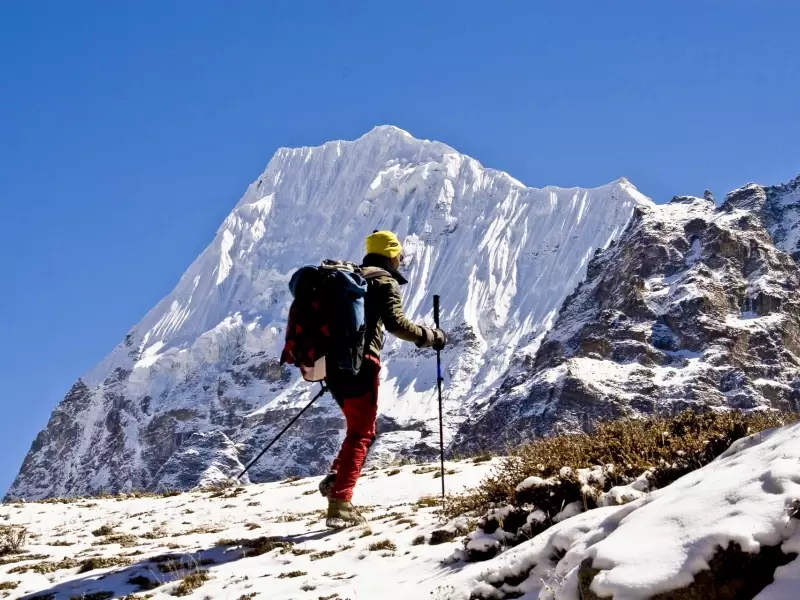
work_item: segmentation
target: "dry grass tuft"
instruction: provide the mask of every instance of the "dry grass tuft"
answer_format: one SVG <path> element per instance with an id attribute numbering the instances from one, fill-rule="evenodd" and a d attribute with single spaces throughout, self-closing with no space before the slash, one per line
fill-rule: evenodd
<path id="1" fill-rule="evenodd" d="M 401 473 L 401 469 L 397 468 L 396 468 L 387 472 L 387 476 L 394 476 Z"/>
<path id="2" fill-rule="evenodd" d="M 99 528 L 91 532 L 93 536 L 97 537 L 108 536 L 114 533 L 114 525 L 108 523 L 103 525 Z"/>
<path id="3" fill-rule="evenodd" d="M 165 574 L 191 570 L 193 569 L 198 570 L 202 566 L 207 566 L 215 564 L 215 561 L 211 559 L 201 559 L 197 560 L 190 557 L 183 557 L 190 559 L 177 561 L 170 560 L 158 563 L 158 568 L 160 572 Z"/>
<path id="4" fill-rule="evenodd" d="M 32 571 L 39 574 L 46 574 L 65 569 L 73 569 L 81 564 L 73 558 L 65 558 L 57 562 L 42 562 L 34 564 L 21 565 L 13 568 L 8 571 L 9 574 L 19 573 L 22 574 Z M 28 557 L 24 560 L 30 560 L 32 557 Z"/>
<path id="5" fill-rule="evenodd" d="M 45 554 L 37 554 L 19 553 L 21 554 L 0 557 L 0 566 L 17 563 L 24 561 L 45 560 L 51 557 Z"/>
<path id="6" fill-rule="evenodd" d="M 413 474 L 422 474 L 433 473 L 439 470 L 439 467 L 428 465 L 417 468 L 412 471 Z"/>
<path id="7" fill-rule="evenodd" d="M 423 535 L 419 535 L 413 539 L 412 544 L 414 546 L 421 545 L 425 544 L 427 538 Z"/>
<path id="8" fill-rule="evenodd" d="M 0 536 L 2 540 L 2 545 L 0 545 L 0 556 L 11 554 L 18 554 L 24 551 L 24 547 L 28 538 L 28 531 L 26 527 L 20 526 L 0 526 Z"/>
<path id="9" fill-rule="evenodd" d="M 445 471 L 445 475 L 452 475 L 457 474 L 458 471 L 451 469 L 446 469 Z M 433 476 L 434 480 L 442 477 L 442 473 L 441 470 L 437 470 L 437 471 Z"/>
<path id="10" fill-rule="evenodd" d="M 469 513 L 482 513 L 495 506 L 533 503 L 540 509 L 555 515 L 563 505 L 577 501 L 588 502 L 587 509 L 595 506 L 581 494 L 581 484 L 574 475 L 562 476 L 559 471 L 566 466 L 573 470 L 600 465 L 613 465 L 606 480 L 605 488 L 627 484 L 649 470 L 652 474 L 650 481 L 654 488 L 664 487 L 684 475 L 711 462 L 738 439 L 766 429 L 785 425 L 800 420 L 800 415 L 763 412 L 745 414 L 737 411 L 696 413 L 687 411 L 673 418 L 630 419 L 598 424 L 594 433 L 557 436 L 542 439 L 523 446 L 502 461 L 493 474 L 483 481 L 479 488 L 465 495 L 449 498 L 443 516 L 450 518 Z M 515 488 L 529 476 L 558 479 L 558 486 L 546 488 L 543 497 L 520 497 Z"/>
<path id="11" fill-rule="evenodd" d="M 287 572 L 279 574 L 277 578 L 279 579 L 292 578 L 301 577 L 307 575 L 307 572 L 297 570 L 295 571 Z"/>
<path id="12" fill-rule="evenodd" d="M 371 544 L 367 547 L 369 551 L 383 551 L 381 550 L 397 551 L 397 546 L 390 540 L 386 539 Z"/>
<path id="13" fill-rule="evenodd" d="M 171 594 L 175 596 L 186 596 L 191 594 L 205 583 L 209 578 L 209 577 L 206 571 L 197 571 L 184 577 L 178 586 Z"/>
<path id="14" fill-rule="evenodd" d="M 85 560 L 80 564 L 78 572 L 80 574 L 88 572 L 97 569 L 101 569 L 118 566 L 126 566 L 130 564 L 130 560 L 122 557 L 92 557 Z"/>
<path id="15" fill-rule="evenodd" d="M 113 535 L 109 535 L 91 544 L 94 546 L 118 544 L 124 548 L 129 548 L 137 546 L 139 544 L 139 540 L 137 537 L 130 534 L 115 534 Z"/>
<path id="16" fill-rule="evenodd" d="M 490 452 L 485 452 L 471 458 L 471 462 L 474 464 L 479 464 L 484 462 L 488 462 L 492 460 L 493 456 Z"/>
<path id="17" fill-rule="evenodd" d="M 439 497 L 431 496 L 426 496 L 419 499 L 414 505 L 415 506 L 421 508 L 426 508 L 437 507 L 441 504 L 441 500 Z"/>

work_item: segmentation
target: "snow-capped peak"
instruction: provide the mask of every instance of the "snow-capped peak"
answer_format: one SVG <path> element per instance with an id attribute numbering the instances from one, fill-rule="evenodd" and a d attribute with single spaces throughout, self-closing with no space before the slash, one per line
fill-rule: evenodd
<path id="1" fill-rule="evenodd" d="M 289 304 L 288 278 L 297 267 L 330 258 L 361 260 L 365 236 L 375 229 L 392 229 L 404 242 L 410 284 L 404 288 L 405 309 L 412 319 L 431 322 L 432 295 L 441 295 L 444 327 L 450 331 L 451 345 L 443 355 L 447 384 L 445 403 L 448 436 L 469 416 L 474 416 L 514 364 L 530 359 L 555 318 L 564 298 L 583 280 L 590 258 L 624 229 L 635 207 L 652 204 L 625 179 L 595 189 L 529 188 L 504 172 L 489 169 L 442 143 L 417 139 L 397 127 L 380 126 L 354 141 L 333 141 L 321 146 L 279 150 L 222 224 L 211 243 L 191 265 L 171 293 L 158 303 L 102 362 L 85 374 L 70 396 L 76 401 L 60 405 L 37 441 L 10 493 L 17 496 L 82 493 L 101 487 L 116 489 L 158 487 L 161 468 L 178 451 L 187 452 L 196 444 L 208 470 L 169 474 L 170 485 L 190 485 L 216 471 L 210 465 L 244 463 L 307 396 L 308 388 L 277 363 Z M 438 413 L 432 400 L 436 371 L 430 354 L 393 341 L 385 347 L 380 424 L 384 431 L 371 453 L 375 460 L 390 460 L 400 453 L 433 454 L 438 444 L 431 432 Z M 285 474 L 323 471 L 338 442 L 341 423 L 335 404 L 320 403 L 318 410 L 284 438 L 280 453 L 268 454 L 250 474 L 257 481 Z M 234 445 L 218 437 L 194 434 L 220 430 Z"/>

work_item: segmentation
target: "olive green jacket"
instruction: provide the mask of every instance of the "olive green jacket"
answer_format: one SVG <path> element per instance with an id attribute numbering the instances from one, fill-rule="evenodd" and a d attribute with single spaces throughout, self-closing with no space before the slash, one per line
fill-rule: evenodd
<path id="1" fill-rule="evenodd" d="M 407 282 L 403 276 L 392 268 L 388 259 L 378 255 L 366 255 L 361 271 L 368 282 L 368 290 L 365 300 L 365 319 L 366 323 L 365 344 L 365 354 L 370 354 L 379 359 L 384 342 L 384 329 L 400 339 L 414 343 L 419 347 L 430 347 L 435 339 L 432 329 L 412 323 L 404 314 L 399 286 Z"/>

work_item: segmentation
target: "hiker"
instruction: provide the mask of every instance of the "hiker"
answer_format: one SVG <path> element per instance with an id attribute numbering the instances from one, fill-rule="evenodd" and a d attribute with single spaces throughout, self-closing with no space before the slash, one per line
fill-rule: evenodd
<path id="1" fill-rule="evenodd" d="M 361 266 L 361 273 L 368 282 L 364 305 L 366 328 L 363 360 L 357 375 L 328 367 L 325 382 L 342 411 L 346 421 L 346 436 L 338 455 L 331 465 L 330 472 L 319 484 L 320 493 L 328 499 L 327 526 L 340 527 L 365 523 L 365 519 L 351 504 L 352 495 L 370 446 L 375 439 L 381 350 L 384 342 L 384 329 L 403 340 L 415 343 L 419 347 L 430 347 L 439 351 L 447 344 L 444 331 L 414 324 L 407 319 L 403 311 L 399 286 L 408 282 L 399 271 L 403 259 L 402 247 L 395 234 L 388 231 L 375 231 L 366 238 L 366 255 Z"/>

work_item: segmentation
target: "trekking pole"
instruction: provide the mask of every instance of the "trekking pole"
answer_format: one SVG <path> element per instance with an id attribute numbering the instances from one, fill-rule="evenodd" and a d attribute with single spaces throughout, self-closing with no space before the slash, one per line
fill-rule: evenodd
<path id="1" fill-rule="evenodd" d="M 327 392 L 327 387 L 320 381 L 321 388 L 320 392 L 295 416 L 273 440 L 254 458 L 236 478 L 238 480 L 269 450 L 300 417 L 315 402 Z"/>
<path id="2" fill-rule="evenodd" d="M 442 383 L 443 381 L 441 367 L 441 351 L 437 349 L 437 383 L 439 406 L 440 442 L 441 475 L 442 485 L 442 498 L 444 503 L 445 495 L 445 474 L 444 455 L 443 432 L 443 414 L 442 391 Z M 437 294 L 433 296 L 434 310 L 434 321 L 437 329 L 440 329 L 440 306 L 439 302 L 440 298 Z"/>

